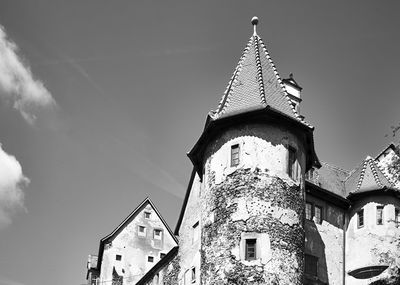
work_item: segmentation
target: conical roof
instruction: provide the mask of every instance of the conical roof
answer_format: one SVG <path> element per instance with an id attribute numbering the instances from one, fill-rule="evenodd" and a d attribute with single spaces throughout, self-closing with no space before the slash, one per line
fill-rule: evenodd
<path id="1" fill-rule="evenodd" d="M 254 30 L 254 34 L 250 38 L 243 52 L 239 62 L 216 110 L 210 113 L 211 120 L 215 120 L 255 110 L 270 108 L 288 117 L 301 122 L 309 126 L 297 112 L 292 103 L 273 62 L 262 40 Z"/>
<path id="2" fill-rule="evenodd" d="M 376 190 L 388 188 L 392 188 L 393 185 L 378 166 L 373 158 L 369 156 L 349 175 L 345 182 L 345 186 L 348 194 L 352 194 L 371 191 Z"/>

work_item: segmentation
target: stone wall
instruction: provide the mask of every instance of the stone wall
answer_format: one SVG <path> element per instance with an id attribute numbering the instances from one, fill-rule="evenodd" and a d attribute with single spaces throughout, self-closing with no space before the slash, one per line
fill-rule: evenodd
<path id="1" fill-rule="evenodd" d="M 204 185 L 200 196 L 202 217 L 201 252 L 201 284 L 303 284 L 304 236 L 303 220 L 304 206 L 304 168 L 305 162 L 304 147 L 295 135 L 287 130 L 278 127 L 256 124 L 239 126 L 222 133 L 206 151 L 205 173 L 203 181 Z M 257 238 L 257 259 L 247 261 L 243 256 L 243 239 L 248 236 Z M 287 175 L 288 145 L 297 149 L 296 171 L 298 179 L 294 181 Z M 230 147 L 234 144 L 240 144 L 240 162 L 238 166 L 230 167 Z"/>

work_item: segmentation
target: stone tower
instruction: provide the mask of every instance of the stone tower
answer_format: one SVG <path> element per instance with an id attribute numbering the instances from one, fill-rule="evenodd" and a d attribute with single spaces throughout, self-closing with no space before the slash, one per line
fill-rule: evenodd
<path id="1" fill-rule="evenodd" d="M 216 110 L 209 113 L 203 133 L 188 155 L 194 165 L 199 180 L 198 201 L 199 224 L 200 232 L 199 259 L 201 284 L 303 284 L 304 254 L 304 209 L 305 205 L 304 174 L 313 165 L 319 165 L 314 149 L 313 136 L 313 127 L 306 123 L 303 118 L 297 111 L 270 57 L 265 45 L 256 30 L 258 20 L 255 16 L 252 20 L 254 31 L 247 44 L 224 94 Z"/>

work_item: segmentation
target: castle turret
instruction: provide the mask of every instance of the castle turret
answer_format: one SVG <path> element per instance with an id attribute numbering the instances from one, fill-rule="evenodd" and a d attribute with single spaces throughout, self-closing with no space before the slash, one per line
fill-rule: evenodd
<path id="1" fill-rule="evenodd" d="M 306 123 L 298 113 L 270 57 L 265 45 L 256 30 L 258 20 L 255 16 L 252 20 L 254 31 L 247 44 L 224 94 L 216 110 L 209 113 L 203 133 L 188 155 L 194 165 L 198 185 L 196 194 L 188 194 L 184 204 L 185 218 L 179 220 L 177 229 L 183 237 L 189 230 L 190 222 L 184 222 L 191 216 L 199 215 L 199 223 L 193 223 L 193 230 L 200 227 L 199 247 L 200 284 L 303 284 L 304 258 L 304 229 L 303 220 L 305 203 L 304 174 L 312 165 L 319 165 L 314 149 L 313 138 L 313 127 Z M 187 260 L 186 254 L 189 250 L 185 244 L 181 248 L 181 260 Z M 196 210 L 191 215 L 188 209 Z"/>

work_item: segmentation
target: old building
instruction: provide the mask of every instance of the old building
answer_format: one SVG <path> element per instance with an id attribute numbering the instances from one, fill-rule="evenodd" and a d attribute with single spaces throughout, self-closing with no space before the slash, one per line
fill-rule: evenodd
<path id="1" fill-rule="evenodd" d="M 299 284 L 370 284 L 377 280 L 395 278 L 400 266 L 399 246 L 400 238 L 400 199 L 399 182 L 392 181 L 389 168 L 397 156 L 394 143 L 374 158 L 368 156 L 355 170 L 347 171 L 319 161 L 314 149 L 313 128 L 300 113 L 301 88 L 292 75 L 287 79 L 281 79 L 263 42 L 256 30 L 258 19 L 253 17 L 252 22 L 254 29 L 217 109 L 208 114 L 204 130 L 188 155 L 194 166 L 174 234 L 170 233 L 168 227 L 157 213 L 159 223 L 155 226 L 146 222 L 146 213 L 155 207 L 148 201 L 148 207 L 141 206 L 110 235 L 101 240 L 97 268 L 88 268 L 99 275 L 98 284 L 113 279 L 115 284 Z M 156 248 L 155 231 L 150 240 L 142 238 L 143 226 L 148 230 L 157 228 L 163 231 L 164 245 Z M 153 262 L 149 263 L 149 256 L 153 256 Z M 161 259 L 157 254 L 167 254 Z"/>

